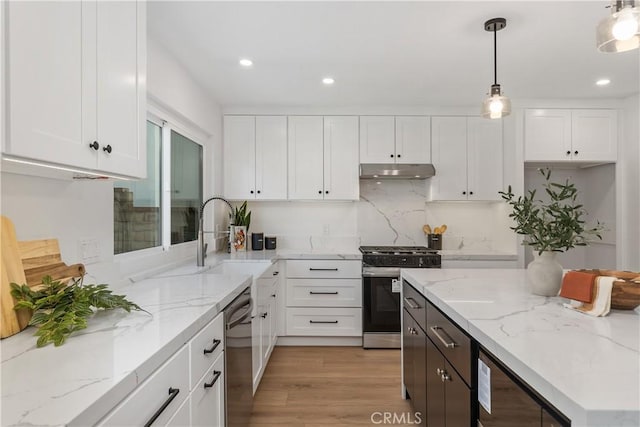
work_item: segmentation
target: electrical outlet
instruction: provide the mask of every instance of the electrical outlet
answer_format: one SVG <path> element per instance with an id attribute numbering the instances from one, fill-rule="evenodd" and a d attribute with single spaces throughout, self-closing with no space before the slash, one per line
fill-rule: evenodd
<path id="1" fill-rule="evenodd" d="M 84 264 L 88 264 L 93 263 L 100 261 L 100 244 L 99 240 L 94 238 L 84 239 L 79 241 L 78 246 L 78 250 L 81 260 Z"/>
<path id="2" fill-rule="evenodd" d="M 330 225 L 328 224 L 324 224 L 323 227 L 323 235 L 328 236 L 330 233 Z"/>

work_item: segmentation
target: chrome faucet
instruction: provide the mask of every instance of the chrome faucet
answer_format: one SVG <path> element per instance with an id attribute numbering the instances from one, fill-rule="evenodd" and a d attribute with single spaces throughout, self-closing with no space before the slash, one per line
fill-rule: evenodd
<path id="1" fill-rule="evenodd" d="M 215 196 L 208 199 L 200 206 L 199 215 L 198 243 L 197 246 L 197 266 L 204 266 L 204 262 L 206 255 L 207 245 L 204 241 L 204 233 L 211 233 L 204 231 L 204 210 L 206 205 L 210 202 L 214 200 L 220 200 L 227 204 L 230 210 L 230 225 L 233 225 L 233 208 L 229 201 L 219 196 Z"/>

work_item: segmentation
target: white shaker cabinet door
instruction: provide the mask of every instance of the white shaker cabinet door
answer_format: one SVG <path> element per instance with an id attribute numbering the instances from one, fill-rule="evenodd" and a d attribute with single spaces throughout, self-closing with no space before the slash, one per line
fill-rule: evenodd
<path id="1" fill-rule="evenodd" d="M 256 129 L 255 142 L 255 159 L 256 199 L 267 200 L 285 200 L 287 196 L 287 116 L 257 116 L 255 124 Z"/>
<path id="2" fill-rule="evenodd" d="M 437 174 L 431 178 L 431 200 L 467 200 L 467 117 L 432 117 L 432 160 Z"/>
<path id="3" fill-rule="evenodd" d="M 222 353 L 201 380 L 194 388 L 191 393 L 191 422 L 190 426 L 197 427 L 225 427 L 225 368 L 224 363 L 226 354 Z"/>
<path id="4" fill-rule="evenodd" d="M 324 200 L 355 200 L 359 199 L 358 120 L 358 116 L 326 116 L 324 120 Z"/>
<path id="5" fill-rule="evenodd" d="M 223 167 L 224 173 L 224 193 L 226 198 L 234 200 L 245 200 L 255 198 L 255 116 L 225 116 L 223 126 L 224 140 L 223 145 L 224 163 Z"/>
<path id="6" fill-rule="evenodd" d="M 365 164 L 372 163 L 395 163 L 395 120 L 393 116 L 360 116 L 360 162 Z"/>
<path id="7" fill-rule="evenodd" d="M 289 170 L 288 183 L 289 199 L 300 199 L 304 200 L 323 199 L 323 116 L 288 116 L 288 160 Z"/>
<path id="8" fill-rule="evenodd" d="M 502 120 L 490 120 L 480 117 L 467 117 L 468 126 L 467 153 L 467 192 L 468 200 L 490 201 L 495 200 L 502 200 L 498 192 L 503 190 L 503 143 Z"/>
<path id="9" fill-rule="evenodd" d="M 5 154 L 73 166 L 84 167 L 95 164 L 97 153 L 88 146 L 96 137 L 94 129 L 83 124 L 83 104 L 93 99 L 91 89 L 95 87 L 95 76 L 83 73 L 83 58 L 90 57 L 94 49 L 90 42 L 96 39 L 87 36 L 83 22 L 91 8 L 80 2 L 20 2 L 14 1 L 1 6 L 7 8 L 7 30 L 8 128 L 8 136 L 4 150 Z"/>
<path id="10" fill-rule="evenodd" d="M 92 71 L 97 73 L 97 139 L 99 143 L 98 169 L 119 174 L 142 177 L 146 177 L 146 76 L 146 12 L 146 1 L 97 1 L 96 44 L 96 68 Z M 92 63 L 85 66 L 90 70 Z"/>
<path id="11" fill-rule="evenodd" d="M 419 163 L 431 163 L 431 124 L 430 117 L 422 116 L 399 116 L 395 118 L 395 133 L 396 163 L 408 164 Z"/>
<path id="12" fill-rule="evenodd" d="M 572 128 L 571 121 L 571 110 L 561 109 L 531 109 L 525 110 L 524 129 L 524 161 L 568 161 L 572 160 L 571 152 L 571 132 Z"/>
<path id="13" fill-rule="evenodd" d="M 572 110 L 571 132 L 572 134 L 572 157 L 574 161 L 591 161 L 598 162 L 611 161 L 613 162 L 617 160 L 617 113 L 615 110 L 597 109 L 586 109 L 582 110 Z"/>

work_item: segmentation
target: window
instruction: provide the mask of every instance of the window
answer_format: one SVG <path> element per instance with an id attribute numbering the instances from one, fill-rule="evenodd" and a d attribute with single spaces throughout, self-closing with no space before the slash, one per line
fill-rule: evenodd
<path id="1" fill-rule="evenodd" d="M 114 253 L 118 254 L 157 247 L 168 246 L 197 240 L 198 215 L 203 193 L 203 147 L 193 140 L 174 130 L 166 123 L 161 125 L 152 121 L 147 121 L 147 178 L 139 181 L 118 181 L 114 183 Z"/>

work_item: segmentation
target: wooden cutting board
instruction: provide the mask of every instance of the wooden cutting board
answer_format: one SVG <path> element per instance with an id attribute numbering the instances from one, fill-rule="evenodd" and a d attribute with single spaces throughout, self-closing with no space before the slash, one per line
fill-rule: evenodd
<path id="1" fill-rule="evenodd" d="M 0 324 L 0 338 L 4 338 L 15 334 L 26 328 L 32 313 L 28 310 L 14 311 L 15 299 L 10 295 L 11 288 L 9 283 L 26 284 L 31 288 L 40 285 L 44 276 L 51 276 L 53 280 L 67 281 L 72 278 L 81 277 L 86 273 L 83 264 L 66 265 L 62 260 L 57 239 L 50 239 L 26 241 L 17 241 L 13 223 L 7 217 L 1 216 L 2 232 L 1 236 L 2 246 L 2 278 L 0 294 L 0 307 L 1 311 Z"/>
<path id="2" fill-rule="evenodd" d="M 10 283 L 14 282 L 20 284 L 26 283 L 26 279 L 20 254 L 13 223 L 6 216 L 1 216 L 1 233 L 0 237 L 1 245 L 1 255 L 2 265 L 0 291 L 0 308 L 1 312 L 0 321 L 0 338 L 4 338 L 15 334 L 26 328 L 31 316 L 30 310 L 23 310 L 17 311 L 13 310 L 15 302 L 14 298 L 10 295 Z"/>

